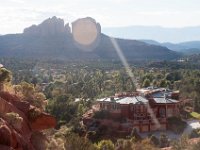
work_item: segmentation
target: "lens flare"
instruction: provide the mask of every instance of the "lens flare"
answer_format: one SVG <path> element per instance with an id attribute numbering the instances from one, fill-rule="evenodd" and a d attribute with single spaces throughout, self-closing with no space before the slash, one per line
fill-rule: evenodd
<path id="1" fill-rule="evenodd" d="M 72 33 L 75 44 L 76 45 L 80 48 L 87 51 L 91 51 L 92 50 L 97 46 L 99 38 L 100 32 L 99 27 L 95 20 L 91 18 L 87 17 L 89 18 L 83 18 L 76 21 L 72 23 Z"/>
<path id="2" fill-rule="evenodd" d="M 117 42 L 114 38 L 110 37 L 111 43 L 113 44 L 115 51 L 116 49 L 117 54 L 119 57 L 122 63 L 125 68 L 127 73 L 131 79 L 131 81 L 134 82 L 132 83 L 136 85 L 137 83 L 135 79 L 134 74 L 133 74 L 129 65 L 120 47 Z M 149 104 L 145 105 L 147 109 L 147 110 L 151 117 L 157 129 L 159 129 L 161 126 L 159 122 L 155 116 L 153 111 Z"/>
<path id="3" fill-rule="evenodd" d="M 137 84 L 133 73 L 132 72 L 130 67 L 123 53 L 122 52 L 120 47 L 119 46 L 117 42 L 114 38 L 110 37 L 111 42 L 113 45 L 117 53 L 117 54 L 119 57 L 125 68 L 127 73 L 131 79 L 134 84 Z"/>

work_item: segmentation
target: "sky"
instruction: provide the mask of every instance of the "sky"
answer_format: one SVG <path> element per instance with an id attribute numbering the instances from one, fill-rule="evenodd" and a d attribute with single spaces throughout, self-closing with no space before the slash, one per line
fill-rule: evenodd
<path id="1" fill-rule="evenodd" d="M 0 0 L 0 34 L 17 33 L 21 33 L 25 27 L 29 27 L 33 24 L 38 24 L 49 17 L 56 16 L 64 19 L 66 23 L 71 22 L 79 18 L 88 16 L 93 17 L 96 21 L 100 23 L 102 27 L 117 27 L 135 25 L 154 26 L 173 27 L 200 26 L 200 0 Z"/>

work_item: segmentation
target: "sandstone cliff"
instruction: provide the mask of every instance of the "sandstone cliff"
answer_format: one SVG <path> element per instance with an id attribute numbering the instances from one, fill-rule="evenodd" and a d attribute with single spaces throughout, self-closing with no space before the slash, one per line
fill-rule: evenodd
<path id="1" fill-rule="evenodd" d="M 51 18 L 49 18 L 41 23 L 42 24 L 37 25 L 33 25 L 30 27 L 24 29 L 24 34 L 27 35 L 35 35 L 46 36 L 50 36 L 62 34 L 70 34 L 71 30 L 69 26 L 69 24 L 64 25 L 64 20 L 56 17 L 55 16 Z"/>
<path id="2" fill-rule="evenodd" d="M 54 117 L 41 111 L 35 107 L 29 104 L 28 102 L 22 101 L 15 95 L 13 95 L 7 92 L 0 92 L 0 150 L 40 150 L 44 149 L 44 145 L 40 144 L 41 142 L 46 140 L 44 135 L 41 131 L 45 129 L 54 128 L 56 125 L 56 121 Z"/>

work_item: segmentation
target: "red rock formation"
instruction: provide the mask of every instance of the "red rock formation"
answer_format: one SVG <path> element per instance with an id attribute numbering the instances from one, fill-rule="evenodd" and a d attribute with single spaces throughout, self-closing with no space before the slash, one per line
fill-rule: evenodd
<path id="1" fill-rule="evenodd" d="M 55 16 L 51 18 L 49 18 L 47 19 L 40 24 L 38 25 L 33 25 L 30 27 L 24 29 L 24 34 L 26 35 L 30 35 L 45 36 L 49 36 L 60 35 L 64 34 L 64 35 L 68 34 L 69 35 L 71 34 L 71 30 L 69 24 L 64 25 L 64 20 L 56 17 Z"/>
<path id="2" fill-rule="evenodd" d="M 55 127 L 56 123 L 55 118 L 54 118 L 51 116 L 45 113 L 43 113 L 39 115 L 34 121 L 30 123 L 31 129 L 34 131 L 40 131 L 46 129 Z"/>
<path id="3" fill-rule="evenodd" d="M 13 148 L 8 146 L 0 145 L 0 150 L 15 150 Z"/>
<path id="4" fill-rule="evenodd" d="M 54 117 L 47 114 L 43 112 L 40 112 L 39 115 L 35 113 L 36 107 L 32 106 L 27 102 L 21 101 L 20 100 L 16 95 L 9 94 L 8 92 L 0 92 L 0 150 L 13 150 L 11 149 L 20 150 L 38 150 L 36 145 L 33 144 L 37 144 L 36 142 L 32 143 L 31 140 L 32 137 L 36 131 L 40 133 L 41 131 L 45 129 L 54 128 L 56 125 L 56 121 Z M 12 112 L 18 114 L 20 118 L 24 119 L 23 120 L 21 124 L 21 128 L 17 128 L 13 125 L 9 123 L 6 119 L 5 114 Z M 29 117 L 31 113 L 33 118 L 34 116 L 34 119 Z"/>

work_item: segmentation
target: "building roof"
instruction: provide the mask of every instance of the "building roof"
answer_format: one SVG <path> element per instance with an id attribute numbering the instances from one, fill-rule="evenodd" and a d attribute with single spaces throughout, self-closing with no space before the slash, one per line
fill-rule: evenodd
<path id="1" fill-rule="evenodd" d="M 166 94 L 166 96 L 171 96 L 172 91 L 168 89 L 164 88 L 156 88 L 152 87 L 149 87 L 145 88 L 137 89 L 138 92 L 144 95 L 150 94 L 151 95 L 154 97 L 164 97 L 164 94 Z"/>
<path id="2" fill-rule="evenodd" d="M 115 102 L 121 104 L 140 104 L 140 103 L 144 104 L 148 103 L 148 100 L 145 98 L 141 96 L 135 96 L 131 97 L 125 97 L 115 98 L 117 97 L 113 98 L 109 98 L 111 97 L 100 99 L 96 100 L 99 102 Z"/>
<path id="3" fill-rule="evenodd" d="M 107 97 L 106 98 L 98 99 L 96 100 L 99 102 L 111 102 L 112 100 L 111 99 L 113 98 Z M 115 98 L 113 99 L 115 100 L 117 99 Z"/>
<path id="4" fill-rule="evenodd" d="M 155 98 L 158 97 L 163 97 L 168 96 L 166 97 L 171 97 L 172 93 L 171 91 L 157 91 L 157 92 L 150 94 L 153 95 L 151 96 Z"/>
<path id="5" fill-rule="evenodd" d="M 140 96 L 136 96 L 132 97 L 125 97 L 117 101 L 117 103 L 124 104 L 140 104 L 140 103 L 144 104 L 148 103 L 148 100 L 147 99 Z"/>
<path id="6" fill-rule="evenodd" d="M 157 103 L 164 104 L 168 103 L 166 104 L 177 103 L 179 102 L 179 101 L 172 99 L 161 97 L 158 97 L 154 98 L 154 101 Z"/>

